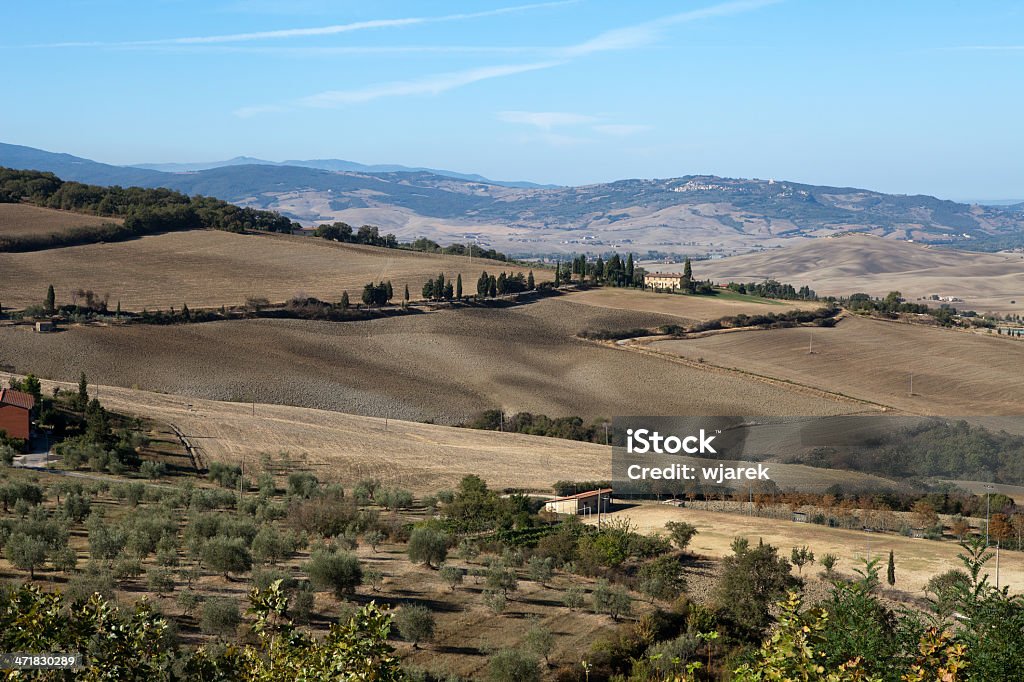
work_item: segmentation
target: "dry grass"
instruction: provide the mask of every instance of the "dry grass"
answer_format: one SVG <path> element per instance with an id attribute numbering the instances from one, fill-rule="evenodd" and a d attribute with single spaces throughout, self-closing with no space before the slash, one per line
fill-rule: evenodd
<path id="1" fill-rule="evenodd" d="M 1007 338 L 849 316 L 833 328 L 795 328 L 714 335 L 698 339 L 662 341 L 651 344 L 653 349 L 694 359 L 704 358 L 707 363 L 757 373 L 885 404 L 915 414 L 940 415 L 1018 415 L 1024 412 L 1024 377 L 1018 369 L 1024 365 L 1024 344 Z M 911 372 L 913 376 L 913 395 L 909 395 Z M 813 337 L 813 353 L 808 352 Z"/>
<path id="2" fill-rule="evenodd" d="M 573 302 L 600 307 L 646 312 L 677 317 L 688 321 L 695 322 L 742 314 L 777 313 L 800 309 L 813 309 L 819 307 L 816 303 L 767 300 L 740 300 L 723 296 L 688 296 L 657 293 L 636 289 L 614 288 L 601 288 L 571 294 L 570 298 Z"/>
<path id="3" fill-rule="evenodd" d="M 952 304 L 959 309 L 972 309 L 978 312 L 1024 312 L 1024 255 L 1017 253 L 975 253 L 861 235 L 803 241 L 793 246 L 760 253 L 698 263 L 694 266 L 694 276 L 701 278 L 709 277 L 718 282 L 733 280 L 747 282 L 772 278 L 799 286 L 806 284 L 820 294 L 845 295 L 861 292 L 883 297 L 890 291 L 899 291 L 911 300 L 932 295 L 955 296 L 965 301 Z"/>
<path id="4" fill-rule="evenodd" d="M 466 293 L 475 293 L 476 282 L 482 270 L 490 272 L 528 270 L 494 261 L 334 243 L 317 238 L 267 234 L 243 235 L 211 230 L 163 234 L 117 243 L 87 245 L 22 254 L 0 254 L 0 272 L 17 272 L 18 278 L 0 278 L 0 300 L 9 307 L 20 307 L 40 302 L 49 283 L 54 285 L 59 303 L 70 302 L 70 291 L 87 288 L 121 303 L 125 310 L 165 309 L 186 304 L 193 308 L 243 304 L 248 297 L 263 297 L 277 303 L 298 295 L 310 296 L 338 302 L 346 289 L 353 303 L 358 302 L 366 282 L 391 279 L 398 302 L 407 284 L 412 298 L 420 298 L 423 282 L 441 272 L 453 280 L 461 272 Z M 535 271 L 537 281 L 550 279 L 548 271 Z"/>
<path id="5" fill-rule="evenodd" d="M 663 532 L 665 523 L 672 520 L 692 523 L 699 529 L 690 546 L 691 550 L 710 557 L 720 558 L 731 554 L 730 544 L 735 537 L 746 537 L 755 542 L 759 538 L 779 548 L 782 555 L 788 558 L 790 548 L 807 545 L 818 559 L 829 552 L 839 557 L 838 569 L 850 575 L 865 556 L 886 560 L 890 548 L 894 552 L 896 563 L 897 589 L 923 597 L 923 588 L 931 577 L 952 568 L 963 568 L 956 556 L 963 550 L 954 542 L 907 538 L 902 536 L 832 528 L 817 525 L 649 503 L 642 503 L 611 514 L 630 519 L 644 533 Z M 1024 592 L 1024 565 L 1020 552 L 1002 552 L 1000 571 L 1002 585 L 1010 585 L 1013 592 Z M 995 579 L 995 561 L 986 567 Z M 814 565 L 804 570 L 819 571 L 820 567 Z"/>
<path id="6" fill-rule="evenodd" d="M 507 309 L 463 309 L 359 322 L 339 323 L 266 319 L 171 326 L 75 327 L 57 334 L 40 336 L 24 328 L 0 327 L 0 364 L 49 378 L 74 382 L 82 370 L 97 383 L 155 390 L 201 398 L 297 405 L 376 416 L 452 423 L 464 420 L 498 406 L 508 412 L 528 411 L 555 416 L 577 415 L 588 419 L 629 414 L 740 414 L 809 415 L 845 413 L 862 410 L 863 406 L 738 375 L 710 372 L 665 358 L 654 358 L 580 340 L 573 336 L 582 329 L 628 329 L 670 323 L 679 318 L 578 305 L 561 297 Z"/>
<path id="7" fill-rule="evenodd" d="M 287 452 L 294 462 L 311 468 L 323 479 L 351 485 L 362 478 L 371 477 L 424 494 L 455 486 L 465 474 L 478 474 L 496 488 L 516 488 L 548 493 L 557 480 L 608 480 L 611 476 L 611 451 L 605 446 L 553 438 L 457 428 L 345 414 L 331 411 L 275 405 L 212 401 L 108 386 L 96 386 L 90 391 L 111 411 L 175 425 L 202 454 L 205 464 L 216 461 L 245 464 L 247 472 L 260 465 L 261 455 Z M 771 464 L 772 477 L 783 489 L 795 486 L 822 490 L 835 483 L 882 488 L 892 487 L 886 480 L 859 473 L 815 469 L 800 465 Z M 168 449 L 172 454 L 180 454 L 170 442 Z M 56 383 L 44 382 L 47 393 Z M 61 385 L 73 390 L 73 382 Z"/>
<path id="8" fill-rule="evenodd" d="M 90 227 L 113 223 L 120 224 L 121 220 L 117 218 L 95 216 L 21 204 L 0 203 L 0 237 L 20 237 L 63 232 L 77 227 Z"/>

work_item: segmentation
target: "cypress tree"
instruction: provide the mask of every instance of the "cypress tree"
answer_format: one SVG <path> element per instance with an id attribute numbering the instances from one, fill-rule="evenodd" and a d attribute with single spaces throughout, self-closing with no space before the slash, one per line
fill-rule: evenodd
<path id="1" fill-rule="evenodd" d="M 683 285 L 687 291 L 692 291 L 693 288 L 692 283 L 692 268 L 690 259 L 688 256 L 684 262 Z"/>
<path id="2" fill-rule="evenodd" d="M 528 274 L 527 283 L 527 289 L 531 290 L 535 289 L 535 277 L 531 269 Z"/>
<path id="3" fill-rule="evenodd" d="M 77 402 L 81 409 L 85 408 L 89 401 L 87 377 L 83 371 L 80 375 L 78 387 L 78 398 Z"/>
<path id="4" fill-rule="evenodd" d="M 408 303 L 410 299 L 410 294 L 408 286 L 406 282 L 404 289 L 403 302 Z"/>
<path id="5" fill-rule="evenodd" d="M 626 270 L 627 284 L 632 285 L 634 281 L 635 266 L 632 253 L 629 253 L 627 260 L 626 266 Z"/>
<path id="6" fill-rule="evenodd" d="M 560 261 L 556 261 L 556 265 L 554 279 L 554 286 L 558 288 L 561 284 L 561 270 Z"/>
<path id="7" fill-rule="evenodd" d="M 456 288 L 455 293 L 456 298 L 461 300 L 463 296 L 463 286 L 461 274 L 460 272 L 457 276 Z"/>
<path id="8" fill-rule="evenodd" d="M 492 298 L 497 297 L 497 281 L 494 275 L 489 276 L 488 289 L 488 295 Z"/>
<path id="9" fill-rule="evenodd" d="M 390 280 L 385 283 L 386 291 L 386 301 L 389 302 L 393 299 L 394 294 L 392 284 Z"/>
<path id="10" fill-rule="evenodd" d="M 343 291 L 340 304 L 343 311 L 347 311 L 350 306 L 350 301 L 348 292 L 347 291 Z"/>
<path id="11" fill-rule="evenodd" d="M 52 314 L 55 309 L 55 293 L 54 288 L 51 283 L 48 287 L 45 308 L 47 313 Z"/>
<path id="12" fill-rule="evenodd" d="M 888 559 L 887 574 L 887 581 L 891 588 L 896 583 L 895 568 L 894 555 L 893 550 L 890 550 Z"/>

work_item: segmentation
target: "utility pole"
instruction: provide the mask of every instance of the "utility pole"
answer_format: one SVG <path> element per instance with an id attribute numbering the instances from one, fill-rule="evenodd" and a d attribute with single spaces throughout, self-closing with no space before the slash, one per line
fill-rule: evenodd
<path id="1" fill-rule="evenodd" d="M 913 385 L 913 374 L 911 371 L 909 378 L 909 395 L 911 398 L 914 394 Z"/>

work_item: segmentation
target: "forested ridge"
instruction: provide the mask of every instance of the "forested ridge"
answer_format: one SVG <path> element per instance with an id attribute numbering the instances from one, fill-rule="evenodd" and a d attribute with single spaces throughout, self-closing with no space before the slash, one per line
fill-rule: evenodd
<path id="1" fill-rule="evenodd" d="M 112 186 L 108 187 L 65 181 L 50 173 L 0 168 L 0 203 L 26 203 L 37 206 L 121 219 L 123 224 L 112 223 L 93 227 L 83 227 L 55 233 L 0 238 L 0 251 L 25 251 L 103 241 L 119 240 L 154 233 L 208 228 L 236 232 L 251 230 L 289 233 L 299 225 L 277 212 L 240 207 L 212 197 L 190 196 L 168 189 Z"/>

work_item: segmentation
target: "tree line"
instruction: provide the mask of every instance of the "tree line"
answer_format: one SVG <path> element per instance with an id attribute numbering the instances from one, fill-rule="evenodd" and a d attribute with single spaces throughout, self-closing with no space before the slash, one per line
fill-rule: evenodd
<path id="1" fill-rule="evenodd" d="M 645 271 L 634 263 L 633 253 L 629 253 L 624 261 L 619 254 L 614 254 L 606 260 L 600 255 L 592 261 L 584 254 L 576 256 L 569 262 L 556 262 L 555 287 L 572 283 L 574 278 L 580 284 L 588 283 L 616 287 L 643 287 Z"/>
<path id="2" fill-rule="evenodd" d="M 0 203 L 26 202 L 38 206 L 123 219 L 123 225 L 102 225 L 95 228 L 78 228 L 67 232 L 47 235 L 7 238 L 0 247 L 4 250 L 26 250 L 83 243 L 100 239 L 121 239 L 160 232 L 210 228 L 233 232 L 252 230 L 289 233 L 299 225 L 276 212 L 237 206 L 213 197 L 191 196 L 168 189 L 112 186 L 107 187 L 62 180 L 51 173 L 0 168 Z"/>
<path id="3" fill-rule="evenodd" d="M 408 250 L 449 255 L 467 256 L 502 261 L 509 260 L 506 255 L 493 249 L 484 249 L 475 244 L 468 245 L 454 244 L 444 247 L 432 240 L 422 237 L 410 242 L 399 242 L 394 234 L 381 234 L 378 226 L 364 225 L 357 229 L 347 223 L 340 221 L 319 226 L 314 230 L 314 235 L 321 238 L 344 243 L 361 244 L 389 248 L 399 248 Z"/>

